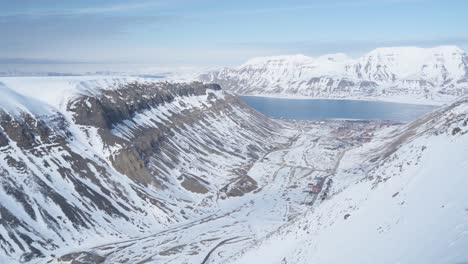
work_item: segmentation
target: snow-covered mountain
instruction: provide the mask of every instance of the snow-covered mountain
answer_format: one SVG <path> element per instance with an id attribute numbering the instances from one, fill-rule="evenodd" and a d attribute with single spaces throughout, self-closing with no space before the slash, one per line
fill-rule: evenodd
<path id="1" fill-rule="evenodd" d="M 142 78 L 93 77 L 44 77 L 0 78 L 0 196 L 0 263 L 247 263 L 465 263 L 468 259 L 468 199 L 466 170 L 468 166 L 468 98 L 460 99 L 406 125 L 380 121 L 350 121 L 342 120 L 309 122 L 273 121 L 251 109 L 237 97 L 224 92 L 215 84 L 165 82 Z M 324 187 L 316 195 L 307 190 L 310 182 L 322 178 Z M 324 60 L 347 61 L 342 54 Z M 294 63 L 299 64 L 304 59 L 298 56 Z"/>
<path id="2" fill-rule="evenodd" d="M 226 94 L 216 85 L 206 85 L 199 83 L 170 83 L 138 78 L 58 77 L 0 78 L 0 227 L 0 263 L 12 263 L 42 259 L 63 250 L 142 235 L 216 210 L 211 204 L 211 199 L 220 195 L 221 188 L 225 197 L 240 196 L 255 189 L 257 183 L 245 174 L 244 167 L 282 140 L 265 141 L 265 139 L 282 138 L 276 134 L 280 126 L 247 106 L 236 97 Z"/>
<path id="3" fill-rule="evenodd" d="M 468 193 L 466 193 L 468 160 L 468 98 L 463 98 L 399 129 L 385 129 L 375 136 L 372 142 L 351 150 L 344 155 L 330 191 L 331 195 L 324 201 L 291 223 L 285 225 L 264 239 L 233 257 L 225 263 L 265 263 L 278 264 L 293 263 L 297 264 L 310 263 L 467 263 L 468 259 Z"/>
<path id="4" fill-rule="evenodd" d="M 468 150 L 468 97 L 442 108 L 410 124 L 398 125 L 385 122 L 341 121 L 295 123 L 289 133 L 294 135 L 288 143 L 267 153 L 255 162 L 245 173 L 259 184 L 256 190 L 243 196 L 225 200 L 220 199 L 213 203 L 219 211 L 201 218 L 148 235 L 75 251 L 60 257 L 60 263 L 79 261 L 87 263 L 164 263 L 171 264 L 194 263 L 228 263 L 243 264 L 266 263 L 276 264 L 299 263 L 422 263 L 466 263 L 468 240 L 467 181 L 466 174 Z M 327 184 L 318 195 L 304 192 L 311 180 L 325 177 Z"/>
<path id="5" fill-rule="evenodd" d="M 226 68 L 220 71 L 207 73 L 199 77 L 201 81 L 218 83 L 225 89 L 244 95 L 254 95 L 290 97 L 371 99 L 426 103 L 438 103 L 447 102 L 468 93 L 468 57 L 464 51 L 454 46 L 441 46 L 432 48 L 401 47 L 389 48 L 378 48 L 357 59 L 353 59 L 343 54 L 333 54 L 314 58 L 301 55 L 254 58 L 236 68 Z"/>

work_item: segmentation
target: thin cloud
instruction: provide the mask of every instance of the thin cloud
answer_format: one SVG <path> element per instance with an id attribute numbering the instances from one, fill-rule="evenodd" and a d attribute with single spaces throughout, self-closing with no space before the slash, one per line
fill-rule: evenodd
<path id="1" fill-rule="evenodd" d="M 0 35 L 6 36 L 0 43 L 0 57 L 7 57 L 26 58 L 42 56 L 49 58 L 79 58 L 84 56 L 85 50 L 91 54 L 87 56 L 86 60 L 92 59 L 103 51 L 107 50 L 111 46 L 118 46 L 127 45 L 129 37 L 132 29 L 141 27 L 155 29 L 159 26 L 177 21 L 176 17 L 163 15 L 106 15 L 89 14 L 85 15 L 62 15 L 38 17 L 32 17 L 16 16 L 6 19 L 0 17 Z"/>
<path id="2" fill-rule="evenodd" d="M 3 12 L 0 17 L 31 16 L 37 17 L 48 16 L 75 15 L 100 15 L 130 12 L 131 11 L 136 11 L 167 6 L 170 3 L 166 1 L 151 1 L 139 2 L 133 1 L 135 2 L 120 4 L 116 4 L 104 6 L 89 7 L 73 8 L 66 8 L 46 10 L 33 10 L 25 12 L 12 12 L 14 13 Z"/>
<path id="3" fill-rule="evenodd" d="M 88 62 L 75 60 L 59 60 L 47 59 L 27 58 L 0 58 L 0 64 L 29 64 L 34 65 L 55 64 L 86 64 L 90 62 Z"/>
<path id="4" fill-rule="evenodd" d="M 120 4 L 108 6 L 100 7 L 83 8 L 73 9 L 65 9 L 61 11 L 61 14 L 74 14 L 78 15 L 101 14 L 108 14 L 113 13 L 126 12 L 130 11 L 156 7 L 161 6 L 161 2 L 145 2 L 141 3 L 136 3 Z"/>
<path id="5" fill-rule="evenodd" d="M 309 1 L 304 4 L 304 1 L 296 2 L 294 3 L 293 1 L 289 2 L 285 5 L 279 6 L 270 6 L 250 8 L 236 8 L 229 10 L 221 10 L 209 11 L 210 14 L 221 15 L 249 15 L 272 14 L 286 12 L 290 12 L 307 10 L 328 9 L 342 8 L 361 7 L 368 7 L 371 5 L 381 5 L 409 3 L 421 3 L 425 1 L 434 1 L 432 0 L 368 0 L 350 1 L 348 0 L 344 1 Z"/>

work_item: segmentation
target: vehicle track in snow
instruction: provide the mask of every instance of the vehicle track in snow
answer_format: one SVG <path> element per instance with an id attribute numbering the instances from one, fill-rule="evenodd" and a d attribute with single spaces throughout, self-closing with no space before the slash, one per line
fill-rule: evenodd
<path id="1" fill-rule="evenodd" d="M 202 264 L 206 264 L 209 259 L 212 253 L 216 250 L 222 246 L 226 244 L 232 243 L 234 242 L 230 242 L 237 239 L 241 237 L 237 236 L 235 237 L 231 237 L 233 238 L 226 239 L 220 242 L 214 247 L 210 250 L 201 263 Z M 247 238 L 243 238 L 243 240 L 249 239 Z M 236 242 L 243 241 L 241 240 L 240 240 Z"/>
<path id="2" fill-rule="evenodd" d="M 93 247 L 90 251 L 106 258 L 105 263 L 127 262 L 132 263 L 165 263 L 170 264 L 193 263 L 221 263 L 240 252 L 261 242 L 264 238 L 273 234 L 293 220 L 302 213 L 309 210 L 311 205 L 303 204 L 304 198 L 309 196 L 303 190 L 312 177 L 319 176 L 327 178 L 334 176 L 346 151 L 338 149 L 331 155 L 324 155 L 317 159 L 317 153 L 328 153 L 330 149 L 336 148 L 342 142 L 335 139 L 324 132 L 328 136 L 322 136 L 302 131 L 298 131 L 287 144 L 264 155 L 250 168 L 248 175 L 260 183 L 259 188 L 253 192 L 240 197 L 215 200 L 215 204 L 221 210 L 200 219 L 149 235 L 124 241 Z M 310 197 L 315 204 L 319 194 Z M 314 166 L 317 161 L 324 161 L 318 166 Z"/>

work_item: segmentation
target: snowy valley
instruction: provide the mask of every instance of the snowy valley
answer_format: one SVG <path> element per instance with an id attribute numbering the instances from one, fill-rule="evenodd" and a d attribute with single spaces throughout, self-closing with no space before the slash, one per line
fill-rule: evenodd
<path id="1" fill-rule="evenodd" d="M 1 78 L 0 125 L 0 263 L 243 263 L 408 263 L 462 263 L 468 261 L 468 198 L 465 190 L 468 149 L 468 101 L 465 97 L 443 106 L 419 119 L 407 124 L 384 121 L 333 120 L 323 121 L 272 120 L 255 111 L 237 97 L 216 84 L 167 82 L 163 80 L 136 78 L 82 77 L 45 77 Z M 311 192 L 310 183 L 318 181 L 319 190 Z"/>
<path id="2" fill-rule="evenodd" d="M 465 98 L 442 108 L 410 124 L 395 128 L 382 130 L 375 135 L 373 141 L 348 151 L 344 156 L 335 176 L 330 198 L 296 219 L 293 223 L 283 226 L 272 235 L 258 243 L 255 247 L 243 251 L 232 258 L 227 263 L 375 263 L 466 263 L 468 259 L 467 247 L 468 243 L 468 208 L 466 191 L 468 160 L 468 100 Z"/>
<path id="3" fill-rule="evenodd" d="M 202 0 L 152 0 L 73 1 L 53 0 L 17 1 L 0 0 L 0 229 L 0 264 L 468 264 L 468 14 L 467 0 L 287 0 Z"/>
<path id="4" fill-rule="evenodd" d="M 0 80 L 3 98 L 1 109 L 1 213 L 0 242 L 2 263 L 33 261 L 65 248 L 75 248 L 142 235 L 216 211 L 210 204 L 222 191 L 226 197 L 238 196 L 256 189 L 256 182 L 246 175 L 246 170 L 251 162 L 285 140 L 278 133 L 280 126 L 247 107 L 237 98 L 223 93 L 217 85 L 189 84 L 172 84 L 141 79 L 94 79 L 51 77 L 7 78 Z"/>

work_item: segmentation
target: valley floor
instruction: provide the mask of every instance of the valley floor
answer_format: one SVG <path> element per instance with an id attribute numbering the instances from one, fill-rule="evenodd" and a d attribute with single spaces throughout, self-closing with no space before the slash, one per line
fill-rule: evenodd
<path id="1" fill-rule="evenodd" d="M 370 140 L 376 129 L 390 124 L 381 122 L 339 121 L 328 122 L 285 122 L 284 135 L 291 137 L 289 144 L 266 154 L 251 166 L 248 175 L 257 181 L 258 189 L 243 196 L 226 198 L 226 194 L 220 191 L 216 197 L 209 197 L 200 203 L 200 207 L 209 206 L 220 209 L 214 213 L 184 224 L 179 224 L 157 233 L 124 241 L 98 246 L 84 251 L 72 253 L 61 257 L 63 263 L 74 259 L 78 263 L 195 263 L 224 263 L 237 254 L 259 243 L 273 234 L 300 215 L 311 210 L 313 206 L 327 198 L 324 194 L 326 183 L 319 194 L 312 194 L 305 191 L 316 176 L 332 180 L 345 152 L 350 149 Z"/>

